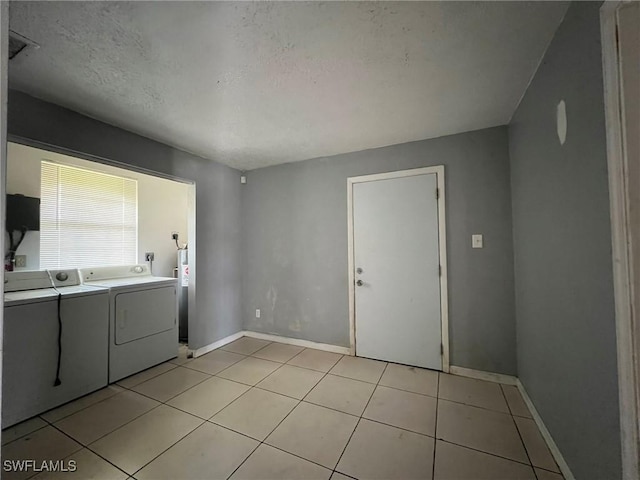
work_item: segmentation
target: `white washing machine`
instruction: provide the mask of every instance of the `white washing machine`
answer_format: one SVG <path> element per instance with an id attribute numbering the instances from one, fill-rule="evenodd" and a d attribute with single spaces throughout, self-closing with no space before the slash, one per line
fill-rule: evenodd
<path id="1" fill-rule="evenodd" d="M 108 349 L 109 293 L 107 289 L 80 285 L 78 270 L 53 271 L 5 272 L 2 402 L 2 427 L 4 428 L 106 386 L 108 381 Z M 59 321 L 62 326 L 59 346 Z M 61 280 L 51 281 L 57 275 Z"/>
<path id="2" fill-rule="evenodd" d="M 110 289 L 109 354 L 109 384 L 177 356 L 178 351 L 177 300 L 177 279 L 153 276 L 146 265 L 87 268 L 80 271 L 84 285 L 105 287 Z"/>

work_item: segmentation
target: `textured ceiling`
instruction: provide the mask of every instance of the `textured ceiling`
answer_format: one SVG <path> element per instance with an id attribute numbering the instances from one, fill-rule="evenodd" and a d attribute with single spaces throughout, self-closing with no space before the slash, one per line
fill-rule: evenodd
<path id="1" fill-rule="evenodd" d="M 564 2 L 251 2 L 90 2 L 11 2 L 9 27 L 41 45 L 10 61 L 10 87 L 185 150 L 245 170 L 277 164 L 451 134 L 508 123 L 568 5 Z"/>

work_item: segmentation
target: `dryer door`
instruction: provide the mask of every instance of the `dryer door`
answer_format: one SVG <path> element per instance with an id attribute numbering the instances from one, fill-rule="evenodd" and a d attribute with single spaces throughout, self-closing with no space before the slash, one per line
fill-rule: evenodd
<path id="1" fill-rule="evenodd" d="M 174 286 L 168 286 L 159 288 L 118 293 L 115 297 L 115 345 L 120 345 L 175 328 L 177 312 L 177 305 L 176 290 Z"/>

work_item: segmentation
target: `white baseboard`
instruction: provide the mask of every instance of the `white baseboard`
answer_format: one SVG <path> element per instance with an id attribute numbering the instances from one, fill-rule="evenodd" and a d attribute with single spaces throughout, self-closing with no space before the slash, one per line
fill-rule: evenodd
<path id="1" fill-rule="evenodd" d="M 302 347 L 316 349 L 339 354 L 350 355 L 350 348 L 328 344 L 321 343 L 305 340 L 263 333 L 250 331 L 242 332 L 244 336 L 265 340 L 293 345 Z"/>
<path id="2" fill-rule="evenodd" d="M 244 336 L 245 332 L 244 331 L 240 331 L 203 347 L 197 349 L 193 351 L 193 358 L 196 358 L 212 351 L 234 341 L 243 336 Z"/>
<path id="3" fill-rule="evenodd" d="M 510 385 L 517 385 L 518 379 L 514 376 L 471 369 L 463 367 L 455 366 L 451 365 L 449 373 L 456 375 L 498 383 Z"/>
<path id="4" fill-rule="evenodd" d="M 525 402 L 531 413 L 533 418 L 539 429 L 547 445 L 566 480 L 576 480 L 559 449 L 545 425 L 541 417 L 537 411 L 525 388 L 519 379 L 517 379 L 517 386 Z"/>
<path id="5" fill-rule="evenodd" d="M 212 351 L 236 340 L 244 336 L 270 341 L 283 343 L 335 353 L 350 355 L 350 351 L 349 347 L 344 347 L 328 344 L 319 343 L 305 340 L 250 331 L 241 331 L 193 351 L 193 357 L 196 358 Z"/>
<path id="6" fill-rule="evenodd" d="M 519 378 L 513 376 L 476 370 L 463 367 L 451 366 L 450 373 L 456 375 L 504 384 L 517 386 L 526 404 L 529 409 L 536 424 L 548 447 L 566 480 L 575 480 L 575 478 L 556 444 L 529 396 Z"/>

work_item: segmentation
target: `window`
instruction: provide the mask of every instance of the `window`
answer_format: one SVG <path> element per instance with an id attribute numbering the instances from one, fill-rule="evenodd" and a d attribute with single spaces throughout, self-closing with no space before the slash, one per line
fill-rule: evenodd
<path id="1" fill-rule="evenodd" d="M 130 264 L 136 263 L 137 253 L 137 181 L 130 179 L 46 161 L 41 162 L 40 259 L 40 268 L 76 268 Z"/>

